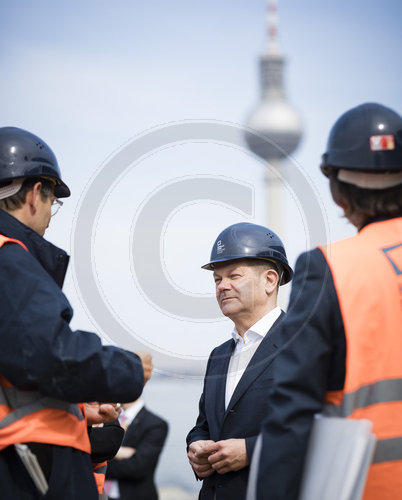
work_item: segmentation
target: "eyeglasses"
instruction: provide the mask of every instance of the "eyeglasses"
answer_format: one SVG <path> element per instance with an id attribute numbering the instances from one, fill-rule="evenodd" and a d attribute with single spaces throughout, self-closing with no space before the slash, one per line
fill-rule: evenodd
<path id="1" fill-rule="evenodd" d="M 52 197 L 51 214 L 52 217 L 58 212 L 60 208 L 63 204 L 63 202 L 61 201 L 53 195 Z"/>

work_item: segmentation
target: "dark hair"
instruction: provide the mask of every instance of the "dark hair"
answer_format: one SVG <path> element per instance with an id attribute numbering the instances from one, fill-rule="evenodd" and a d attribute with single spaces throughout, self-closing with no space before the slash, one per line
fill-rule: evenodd
<path id="1" fill-rule="evenodd" d="M 37 182 L 41 182 L 42 186 L 40 192 L 42 200 L 45 201 L 53 194 L 54 184 L 51 180 L 39 177 L 34 177 L 30 178 L 26 178 L 23 183 L 19 191 L 15 194 L 11 196 L 4 199 L 0 200 L 0 208 L 6 211 L 12 211 L 17 209 L 21 207 L 25 202 L 28 191 L 30 191 Z M 13 181 L 8 181 L 0 183 L 0 188 L 6 186 Z"/>
<path id="2" fill-rule="evenodd" d="M 330 188 L 333 199 L 338 205 L 342 206 L 346 204 L 345 215 L 353 215 L 361 218 L 361 226 L 375 218 L 392 218 L 402 216 L 402 186 L 400 185 L 385 189 L 365 189 L 337 180 L 337 170 L 332 170 L 330 174 Z"/>

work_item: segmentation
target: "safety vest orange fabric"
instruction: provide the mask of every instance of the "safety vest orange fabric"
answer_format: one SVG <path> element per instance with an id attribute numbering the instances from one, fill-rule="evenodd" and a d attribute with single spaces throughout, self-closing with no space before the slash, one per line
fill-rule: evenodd
<path id="1" fill-rule="evenodd" d="M 103 461 L 105 462 L 96 463 L 92 462 L 93 471 L 96 484 L 98 491 L 99 494 L 102 494 L 104 486 L 107 467 L 107 461 Z"/>
<path id="2" fill-rule="evenodd" d="M 343 391 L 327 392 L 325 413 L 349 418 L 370 420 L 373 424 L 373 430 L 378 440 L 372 466 L 370 468 L 363 500 L 394 500 L 402 497 L 402 217 L 370 224 L 362 229 L 356 236 L 321 248 L 331 270 L 345 330 L 346 344 L 346 373 Z"/>
<path id="3" fill-rule="evenodd" d="M 0 450 L 17 443 L 36 442 L 72 447 L 88 453 L 91 451 L 87 428 L 84 403 L 75 404 L 43 396 L 35 391 L 23 391 L 16 388 L 0 374 Z M 27 247 L 20 241 L 0 235 L 0 247 L 7 243 L 13 243 L 18 244 L 28 251 Z"/>

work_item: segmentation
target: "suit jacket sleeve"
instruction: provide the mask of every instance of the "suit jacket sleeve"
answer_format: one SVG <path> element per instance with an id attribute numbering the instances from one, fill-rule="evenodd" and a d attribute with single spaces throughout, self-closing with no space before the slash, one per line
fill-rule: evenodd
<path id="1" fill-rule="evenodd" d="M 282 326 L 281 334 L 282 346 L 274 366 L 274 381 L 273 391 L 269 400 L 269 410 L 262 428 L 263 442 L 257 486 L 257 499 L 262 500 L 297 500 L 305 453 L 314 415 L 322 410 L 326 390 L 338 390 L 343 388 L 345 369 L 345 336 L 338 302 L 331 274 L 324 257 L 319 249 L 300 256 L 297 262 L 288 311 Z"/>
<path id="2" fill-rule="evenodd" d="M 135 445 L 136 451 L 133 456 L 127 459 L 115 459 L 109 462 L 107 470 L 107 479 L 140 479 L 148 474 L 155 469 L 158 459 L 166 438 L 168 429 L 167 423 L 158 417 L 153 416 L 152 422 L 144 428 L 140 441 Z M 129 430 L 127 430 L 126 439 L 123 443 L 124 446 L 130 446 L 129 438 L 128 434 Z"/>
<path id="3" fill-rule="evenodd" d="M 208 375 L 210 363 L 213 356 L 214 351 L 212 351 L 207 364 L 206 373 L 204 379 L 204 387 L 199 402 L 199 414 L 197 418 L 195 426 L 191 429 L 186 438 L 187 446 L 187 451 L 190 443 L 200 440 L 209 440 L 210 436 L 207 418 L 205 408 L 205 380 Z"/>

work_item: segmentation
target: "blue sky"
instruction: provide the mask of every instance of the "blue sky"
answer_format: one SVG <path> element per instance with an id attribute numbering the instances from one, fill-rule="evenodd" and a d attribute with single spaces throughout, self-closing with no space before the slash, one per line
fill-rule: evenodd
<path id="1" fill-rule="evenodd" d="M 175 121 L 201 119 L 244 123 L 259 97 L 257 62 L 266 45 L 266 6 L 264 0 L 145 1 L 79 1 L 61 2 L 40 0 L 2 3 L 0 19 L 1 64 L 0 97 L 0 126 L 13 125 L 31 130 L 50 144 L 59 160 L 63 176 L 74 192 L 47 232 L 48 239 L 69 250 L 74 236 L 74 220 L 86 187 L 107 157 L 132 137 L 150 128 Z M 401 86 L 402 4 L 398 0 L 372 1 L 363 0 L 328 2 L 309 0 L 302 2 L 281 1 L 279 5 L 281 47 L 288 60 L 285 74 L 288 97 L 300 112 L 304 125 L 304 138 L 294 157 L 311 177 L 327 214 L 331 238 L 336 239 L 353 233 L 329 198 L 327 183 L 318 170 L 320 156 L 324 149 L 329 128 L 342 112 L 364 101 L 378 101 L 402 112 Z M 164 151 L 143 162 L 138 174 L 128 173 L 105 202 L 95 241 L 96 268 L 103 292 L 118 316 L 126 323 L 139 323 L 134 328 L 143 337 L 150 335 L 152 344 L 188 359 L 195 356 L 205 357 L 213 346 L 227 338 L 231 327 L 226 321 L 207 324 L 166 317 L 144 301 L 123 261 L 127 256 L 113 258 L 108 236 L 114 231 L 123 246 L 138 206 L 162 184 L 187 175 L 228 175 L 254 185 L 256 190 L 255 222 L 263 223 L 263 191 L 260 187 L 263 171 L 259 162 L 213 145 Z M 196 295 L 212 293 L 212 279 L 198 267 L 208 258 L 212 242 L 223 227 L 239 219 L 230 209 L 201 205 L 185 207 L 171 217 L 165 244 L 165 264 L 171 280 L 180 288 Z M 70 270 L 65 289 L 76 311 L 73 326 L 94 329 L 99 326 L 76 291 L 79 280 Z M 291 227 L 294 208 L 289 201 L 286 226 L 280 233 L 287 246 L 291 264 L 308 243 L 299 229 Z M 189 252 L 183 244 L 183 233 L 193 244 Z M 166 335 L 148 333 L 160 330 L 162 324 L 167 331 Z"/>

